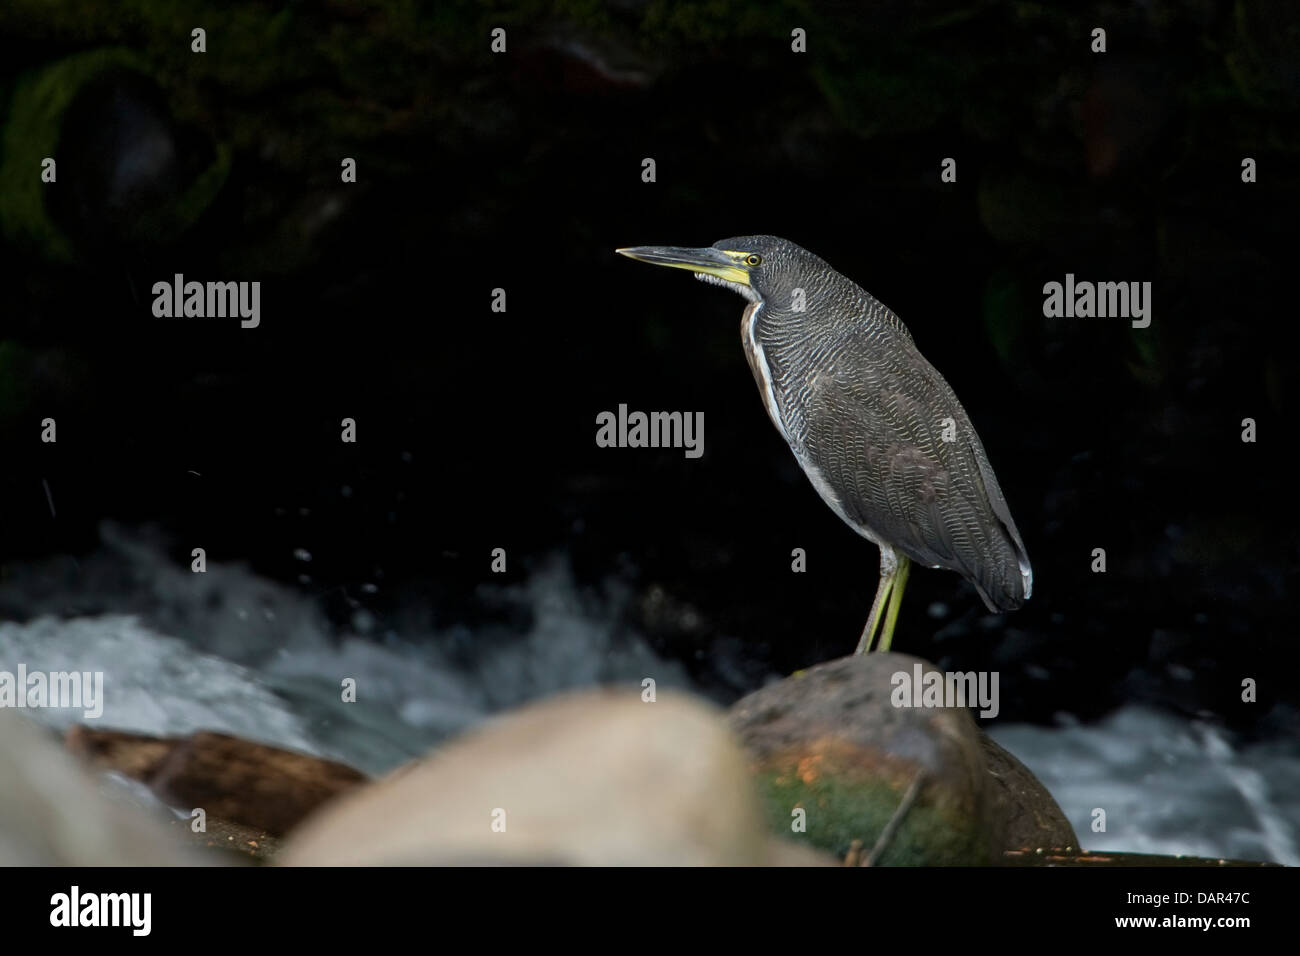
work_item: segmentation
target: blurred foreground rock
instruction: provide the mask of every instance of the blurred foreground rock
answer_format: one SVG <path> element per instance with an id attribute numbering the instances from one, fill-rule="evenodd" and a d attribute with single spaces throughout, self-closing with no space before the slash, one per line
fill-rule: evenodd
<path id="1" fill-rule="evenodd" d="M 715 708 L 680 694 L 661 694 L 655 703 L 642 702 L 638 689 L 573 693 L 515 711 L 336 803 L 291 836 L 277 862 L 292 865 L 435 865 L 439 864 L 608 865 L 832 865 L 834 860 L 768 836 L 742 752 Z"/>
<path id="2" fill-rule="evenodd" d="M 845 658 L 814 667 L 746 696 L 731 707 L 731 723 L 749 752 L 773 831 L 788 833 L 800 809 L 806 815 L 806 838 L 812 846 L 852 861 L 886 865 L 986 864 L 1000 862 L 1006 849 L 1077 846 L 1077 839 L 1057 804 L 1026 768 L 981 733 L 966 707 L 895 707 L 891 701 L 894 673 L 913 674 L 915 664 L 934 672 L 934 666 L 904 654 L 881 653 Z"/>
<path id="3" fill-rule="evenodd" d="M 57 744 L 55 737 L 16 714 L 0 709 L 0 866 L 156 866 L 192 864 L 199 861 L 164 824 L 128 804 L 123 793 L 111 798 L 103 787 Z"/>

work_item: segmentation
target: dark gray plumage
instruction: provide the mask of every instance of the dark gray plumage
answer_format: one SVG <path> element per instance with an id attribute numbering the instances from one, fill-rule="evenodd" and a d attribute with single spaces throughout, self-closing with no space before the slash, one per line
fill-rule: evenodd
<path id="1" fill-rule="evenodd" d="M 871 539 L 888 543 L 921 565 L 957 570 L 972 583 L 992 611 L 1021 607 L 1032 591 L 1028 556 L 976 431 L 950 386 L 917 349 L 908 330 L 891 310 L 809 251 L 777 237 L 759 236 L 723 240 L 713 248 L 757 250 L 764 262 L 750 271 L 750 286 L 759 296 L 754 335 L 768 364 L 786 438 L 801 466 L 817 468 L 836 497 L 841 516 Z M 804 290 L 804 312 L 794 311 L 796 287 Z M 944 442 L 945 425 L 954 441 Z M 761 393 L 764 389 L 761 372 L 756 370 Z"/>
<path id="2" fill-rule="evenodd" d="M 727 238 L 710 248 L 641 247 L 618 251 L 644 261 L 690 269 L 702 280 L 732 288 L 750 301 L 741 322 L 742 341 L 767 411 L 818 492 L 845 522 L 881 547 L 882 582 L 868 627 L 873 629 L 882 600 L 892 586 L 899 554 L 924 566 L 954 569 L 972 583 L 992 611 L 1019 608 L 1032 592 L 1032 574 L 1026 551 L 978 435 L 949 385 L 917 349 L 908 330 L 892 311 L 814 254 L 786 240 L 768 235 Z"/>

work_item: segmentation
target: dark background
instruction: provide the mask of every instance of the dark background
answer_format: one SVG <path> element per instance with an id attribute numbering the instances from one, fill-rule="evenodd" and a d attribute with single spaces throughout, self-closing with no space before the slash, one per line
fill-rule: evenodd
<path id="1" fill-rule="evenodd" d="M 1093 718 L 1128 700 L 1214 716 L 1244 733 L 1297 732 L 1296 529 L 1291 458 L 1295 417 L 1295 226 L 1300 208 L 1300 22 L 1290 2 L 1051 5 L 992 3 L 765 4 L 83 3 L 18 0 L 0 8 L 2 308 L 0 315 L 0 615 L 107 610 L 103 597 L 68 598 L 31 569 L 96 550 L 102 520 L 158 527 L 181 566 L 194 546 L 316 595 L 341 626 L 357 608 L 441 630 L 460 623 L 489 643 L 526 630 L 533 610 L 501 589 L 560 551 L 592 594 L 626 584 L 634 595 L 617 626 L 642 632 L 719 700 L 854 647 L 875 589 L 878 553 L 825 508 L 765 415 L 739 344 L 740 298 L 613 255 L 622 244 L 706 245 L 730 235 L 773 232 L 810 248 L 895 310 L 961 398 L 982 437 L 1035 566 L 1034 598 L 1018 613 L 992 617 L 956 574 L 919 569 L 911 577 L 893 646 L 951 668 L 1002 671 L 1002 718 L 1047 720 L 1061 710 Z M 178 271 L 195 280 L 262 281 L 262 326 L 244 331 L 236 320 L 154 319 L 151 286 Z M 1153 324 L 1142 331 L 1119 319 L 1044 319 L 1042 285 L 1070 272 L 1081 280 L 1153 282 Z M 597 449 L 595 416 L 618 408 L 705 412 L 705 452 Z M 45 155 L 57 157 L 59 183 L 34 189 Z M 1239 702 L 1242 678 L 1260 680 L 1259 704 Z M 494 547 L 508 549 L 508 574 L 488 573 Z M 43 417 L 58 419 L 58 444 L 39 443 Z M 339 442 L 341 418 L 358 420 L 358 444 Z M 343 156 L 357 159 L 359 183 L 339 182 Z M 312 552 L 311 580 L 299 583 L 298 547 Z M 1108 53 L 1090 52 L 1092 27 L 1108 30 Z M 793 547 L 807 549 L 808 573 L 790 573 Z M 508 52 L 492 55 L 489 32 L 506 28 Z M 958 182 L 940 183 L 942 158 L 957 159 Z M 207 53 L 190 52 L 192 27 L 207 29 Z M 807 30 L 808 53 L 790 52 L 792 28 Z M 1258 443 L 1240 441 L 1242 418 L 1258 421 Z M 1240 181 L 1245 156 L 1258 161 L 1258 183 Z M 1094 547 L 1107 550 L 1107 574 L 1090 572 Z M 493 288 L 507 289 L 508 312 L 490 311 Z M 658 182 L 641 182 L 642 158 L 656 159 Z"/>

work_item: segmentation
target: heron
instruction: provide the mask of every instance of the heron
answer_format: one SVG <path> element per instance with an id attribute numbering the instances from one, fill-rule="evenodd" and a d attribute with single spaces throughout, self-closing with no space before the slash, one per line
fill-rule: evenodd
<path id="1" fill-rule="evenodd" d="M 777 236 L 732 237 L 703 248 L 644 246 L 620 248 L 615 252 L 641 262 L 689 270 L 700 280 L 731 289 L 748 300 L 741 319 L 741 341 L 767 414 L 818 494 L 841 520 L 880 548 L 880 571 L 875 597 L 856 649 L 859 653 L 890 648 L 911 564 L 956 571 L 971 583 L 992 613 L 1017 609 L 1032 596 L 1032 570 L 1024 545 L 977 432 L 949 384 L 917 348 L 909 331 L 894 312 L 810 251 Z"/>

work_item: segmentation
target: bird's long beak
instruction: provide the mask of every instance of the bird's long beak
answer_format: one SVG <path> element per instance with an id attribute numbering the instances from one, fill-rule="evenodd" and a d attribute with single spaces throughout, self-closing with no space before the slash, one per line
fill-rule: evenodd
<path id="1" fill-rule="evenodd" d="M 647 263 L 685 269 L 695 272 L 713 275 L 728 281 L 748 285 L 750 280 L 748 270 L 741 261 L 744 253 L 730 253 L 710 247 L 694 248 L 644 246 L 620 248 L 615 251 L 619 254 Z"/>

